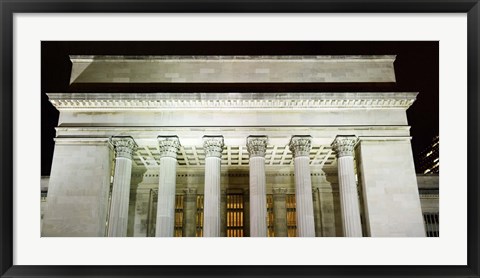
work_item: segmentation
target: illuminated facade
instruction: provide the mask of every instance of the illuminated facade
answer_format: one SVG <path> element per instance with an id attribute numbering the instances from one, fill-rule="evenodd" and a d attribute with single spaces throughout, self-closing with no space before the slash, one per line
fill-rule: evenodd
<path id="1" fill-rule="evenodd" d="M 227 236 L 274 237 L 333 237 L 337 236 L 356 237 L 425 237 L 425 227 L 411 147 L 406 111 L 416 99 L 416 93 L 405 92 L 293 93 L 289 92 L 275 93 L 98 93 L 48 93 L 50 101 L 60 112 L 47 198 L 43 216 L 42 236 L 47 236 L 222 237 Z M 394 82 L 393 56 L 201 56 L 196 57 L 168 56 L 129 57 L 111 56 L 74 56 L 71 83 L 156 82 L 160 83 L 255 82 Z"/>

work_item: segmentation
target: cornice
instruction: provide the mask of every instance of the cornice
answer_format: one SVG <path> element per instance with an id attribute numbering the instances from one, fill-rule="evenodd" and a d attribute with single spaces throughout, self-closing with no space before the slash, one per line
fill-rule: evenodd
<path id="1" fill-rule="evenodd" d="M 418 93 L 412 92 L 383 92 L 379 93 L 365 92 L 331 93 L 324 92 L 314 93 L 307 93 L 303 92 L 293 93 L 289 92 L 285 93 L 202 93 L 197 93 L 47 93 L 50 101 L 58 110 L 158 110 L 166 110 L 229 109 L 266 109 L 279 110 L 340 108 L 357 109 L 374 108 L 383 109 L 407 109 L 413 104 Z"/>
<path id="2" fill-rule="evenodd" d="M 325 60 L 334 62 L 339 61 L 389 61 L 393 62 L 396 58 L 396 55 L 236 55 L 238 56 L 230 55 L 200 55 L 196 56 L 180 55 L 97 55 L 69 55 L 70 59 L 72 63 L 79 62 L 96 62 L 100 61 L 105 62 L 142 62 L 162 61 L 187 62 L 196 61 L 194 62 L 205 61 L 287 61 L 297 61 L 301 62 L 316 61 L 320 61 Z"/>

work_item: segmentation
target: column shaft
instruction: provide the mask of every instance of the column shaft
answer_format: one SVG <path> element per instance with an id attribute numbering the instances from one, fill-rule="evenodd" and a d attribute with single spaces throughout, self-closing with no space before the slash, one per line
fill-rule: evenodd
<path id="1" fill-rule="evenodd" d="M 159 181 L 157 206 L 156 229 L 156 237 L 174 237 L 175 221 L 175 202 L 176 180 L 177 152 L 179 151 L 180 145 L 178 137 L 174 136 L 163 137 L 159 135 L 158 139 L 160 152 L 160 162 Z"/>
<path id="2" fill-rule="evenodd" d="M 360 214 L 358 198 L 358 193 L 354 173 L 354 164 L 352 156 L 338 157 L 338 167 L 339 185 L 340 201 L 342 213 L 343 227 L 345 236 L 350 237 L 362 237 L 362 230 L 360 218 Z"/>
<path id="3" fill-rule="evenodd" d="M 157 214 L 156 227 L 156 237 L 174 237 L 175 213 L 175 197 L 176 175 L 176 171 L 177 159 L 170 157 L 162 157 L 160 160 L 159 186 L 158 191 Z"/>
<path id="4" fill-rule="evenodd" d="M 266 188 L 265 165 L 265 157 L 251 157 L 249 162 L 250 168 L 249 176 L 250 178 L 250 234 L 251 237 L 267 237 L 267 219 L 266 196 Z"/>
<path id="5" fill-rule="evenodd" d="M 294 158 L 294 167 L 296 202 L 297 237 L 315 237 L 315 232 L 313 207 L 311 173 L 310 172 L 309 157 L 311 146 L 311 136 L 293 136 L 290 141 L 289 146 Z"/>
<path id="6" fill-rule="evenodd" d="M 128 213 L 130 192 L 130 188 L 132 165 L 132 159 L 131 161 L 133 150 L 137 147 L 132 137 L 114 137 L 110 140 L 115 149 L 116 156 L 115 161 L 115 167 L 113 184 L 108 225 L 108 237 L 127 237 L 128 217 Z"/>
<path id="7" fill-rule="evenodd" d="M 108 237 L 123 237 L 127 236 L 128 210 L 129 204 L 130 188 L 132 160 L 124 157 L 117 157 L 115 160 L 115 168 L 110 210 L 108 229 Z"/>
<path id="8" fill-rule="evenodd" d="M 355 177 L 353 155 L 354 148 L 357 142 L 357 138 L 354 136 L 338 136 L 332 144 L 332 149 L 336 152 L 338 169 L 339 190 L 341 210 L 344 235 L 347 237 L 362 237 L 362 230 L 360 218 L 360 214 L 357 187 Z"/>
<path id="9" fill-rule="evenodd" d="M 313 205 L 310 170 L 309 163 L 309 157 L 305 156 L 296 157 L 294 161 L 295 180 L 296 190 L 296 208 L 297 230 L 297 235 L 300 237 L 315 237 L 315 233 L 313 209 Z"/>
<path id="10" fill-rule="evenodd" d="M 205 179 L 204 202 L 204 222 L 203 233 L 204 237 L 220 237 L 220 171 L 221 159 L 217 157 L 207 157 L 205 160 Z"/>
<path id="11" fill-rule="evenodd" d="M 267 136 L 261 135 L 247 137 L 246 145 L 250 156 L 249 163 L 249 170 L 250 214 L 250 237 L 267 237 L 267 216 L 266 193 L 265 157 L 268 140 Z"/>
<path id="12" fill-rule="evenodd" d="M 221 199 L 221 159 L 224 143 L 222 136 L 203 136 L 203 145 L 205 153 L 205 175 L 204 198 L 204 214 L 203 237 L 221 237 L 221 211 L 220 207 Z"/>

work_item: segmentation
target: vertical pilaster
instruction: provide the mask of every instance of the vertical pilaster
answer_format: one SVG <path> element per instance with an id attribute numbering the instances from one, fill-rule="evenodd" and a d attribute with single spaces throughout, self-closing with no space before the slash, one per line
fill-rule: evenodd
<path id="1" fill-rule="evenodd" d="M 224 143 L 223 136 L 203 136 L 203 144 L 205 155 L 205 177 L 204 200 L 204 216 L 203 237 L 220 237 L 220 202 L 221 164 L 221 159 Z"/>
<path id="2" fill-rule="evenodd" d="M 132 166 L 132 154 L 137 146 L 132 137 L 114 137 L 109 140 L 114 147 L 115 153 L 115 170 L 114 175 L 108 226 L 108 237 L 126 237 L 127 235 L 128 214 L 130 191 L 130 187 Z"/>
<path id="3" fill-rule="evenodd" d="M 287 237 L 288 235 L 287 219 L 286 200 L 286 196 L 287 188 L 273 188 L 273 202 L 274 218 L 275 216 L 274 223 L 274 227 L 275 237 Z"/>
<path id="4" fill-rule="evenodd" d="M 268 138 L 265 136 L 248 136 L 246 145 L 250 156 L 249 161 L 249 175 L 250 207 L 250 237 L 267 237 L 267 217 L 266 194 L 265 158 L 265 153 L 267 146 Z"/>
<path id="5" fill-rule="evenodd" d="M 246 189 L 243 191 L 244 209 L 244 217 L 243 221 L 244 225 L 244 237 L 249 237 L 250 235 L 250 194 L 248 189 Z"/>
<path id="6" fill-rule="evenodd" d="M 317 237 L 321 237 L 322 235 L 322 227 L 321 214 L 319 198 L 319 189 L 318 187 L 314 187 L 312 191 L 313 205 L 314 212 L 315 232 L 315 236 Z"/>
<path id="7" fill-rule="evenodd" d="M 362 237 L 362 229 L 361 225 L 358 195 L 354 169 L 353 152 L 358 139 L 354 136 L 337 136 L 332 145 L 332 149 L 336 152 L 338 169 L 339 188 L 342 217 L 344 235 L 347 237 Z"/>
<path id="8" fill-rule="evenodd" d="M 221 194 L 220 199 L 220 226 L 221 224 L 220 231 L 220 236 L 222 237 L 226 237 L 227 235 L 227 190 L 225 189 L 221 189 L 220 194 Z"/>
<path id="9" fill-rule="evenodd" d="M 311 136 L 293 136 L 290 141 L 289 146 L 294 158 L 294 168 L 296 192 L 296 207 L 297 229 L 297 235 L 300 237 L 315 237 L 315 233 L 313 209 L 312 188 L 309 160 L 309 156 L 311 147 Z"/>
<path id="10" fill-rule="evenodd" d="M 197 204 L 196 206 L 197 198 L 197 192 L 196 188 L 189 187 L 184 189 L 184 207 L 183 211 L 184 215 L 184 237 L 196 237 L 196 222 Z"/>
<path id="11" fill-rule="evenodd" d="M 160 152 L 160 160 L 159 183 L 157 209 L 156 232 L 156 237 L 174 237 L 175 215 L 175 197 L 176 177 L 177 153 L 180 148 L 180 143 L 177 136 L 158 136 L 158 140 Z"/>

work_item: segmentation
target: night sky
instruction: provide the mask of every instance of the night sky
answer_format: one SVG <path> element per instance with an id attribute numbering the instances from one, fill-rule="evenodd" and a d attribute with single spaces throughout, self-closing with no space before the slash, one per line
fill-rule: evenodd
<path id="1" fill-rule="evenodd" d="M 48 101 L 47 92 L 204 92 L 378 92 L 419 92 L 416 102 L 406 111 L 411 129 L 413 153 L 415 157 L 430 144 L 434 136 L 439 135 L 439 53 L 438 42 L 394 42 L 332 42 L 310 41 L 266 42 L 232 41 L 228 42 L 214 41 L 205 42 L 193 41 L 174 42 L 170 41 L 142 42 L 89 42 L 60 41 L 56 42 L 42 42 L 41 47 L 41 124 L 41 174 L 49 177 L 53 153 L 55 132 L 54 128 L 58 121 L 58 112 Z M 396 83 L 286 83 L 263 83 L 249 84 L 221 83 L 199 84 L 192 83 L 176 84 L 169 83 L 123 84 L 78 84 L 69 86 L 71 63 L 68 55 L 397 55 L 395 63 Z"/>

